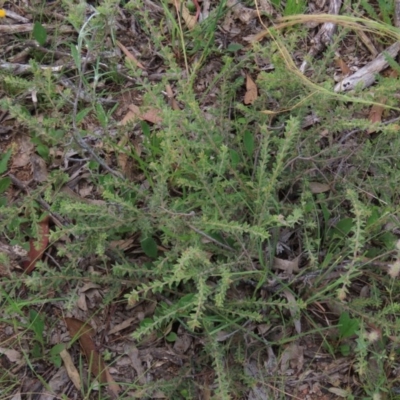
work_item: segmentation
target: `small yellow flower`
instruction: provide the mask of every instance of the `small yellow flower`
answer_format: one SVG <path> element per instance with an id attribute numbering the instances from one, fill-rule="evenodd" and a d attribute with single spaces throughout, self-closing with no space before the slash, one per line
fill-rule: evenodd
<path id="1" fill-rule="evenodd" d="M 4 9 L 0 9 L 0 18 L 4 18 L 6 15 L 6 11 Z"/>

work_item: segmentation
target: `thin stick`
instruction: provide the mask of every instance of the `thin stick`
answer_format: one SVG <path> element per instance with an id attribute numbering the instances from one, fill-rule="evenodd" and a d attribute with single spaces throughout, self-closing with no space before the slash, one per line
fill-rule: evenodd
<path id="1" fill-rule="evenodd" d="M 188 225 L 189 227 L 197 233 L 209 240 L 218 245 L 226 249 L 231 251 L 235 251 L 236 250 L 231 247 L 218 241 L 210 236 L 204 232 L 200 230 L 189 224 Z"/>

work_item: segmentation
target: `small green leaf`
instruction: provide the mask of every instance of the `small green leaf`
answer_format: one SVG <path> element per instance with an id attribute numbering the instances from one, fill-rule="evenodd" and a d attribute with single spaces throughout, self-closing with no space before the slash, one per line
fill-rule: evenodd
<path id="1" fill-rule="evenodd" d="M 65 131 L 61 129 L 49 129 L 49 136 L 53 137 L 51 138 L 57 141 L 61 139 L 65 136 Z"/>
<path id="2" fill-rule="evenodd" d="M 2 193 L 6 191 L 11 184 L 11 179 L 8 177 L 4 177 L 6 178 L 0 179 L 0 193 Z"/>
<path id="3" fill-rule="evenodd" d="M 244 46 L 238 43 L 232 43 L 230 44 L 229 45 L 226 50 L 230 52 L 235 52 L 241 50 L 243 47 Z"/>
<path id="4" fill-rule="evenodd" d="M 177 334 L 174 332 L 170 332 L 166 337 L 165 339 L 169 342 L 175 342 L 177 339 Z"/>
<path id="5" fill-rule="evenodd" d="M 0 160 L 0 174 L 2 174 L 6 171 L 8 167 L 8 163 L 10 159 L 12 152 L 12 151 L 13 150 L 9 149 Z"/>
<path id="6" fill-rule="evenodd" d="M 369 217 L 366 222 L 366 228 L 370 228 L 373 225 L 379 220 L 380 216 L 380 214 L 377 207 L 374 207 Z"/>
<path id="7" fill-rule="evenodd" d="M 141 245 L 142 249 L 147 256 L 152 258 L 156 258 L 158 254 L 158 250 L 156 241 L 152 238 L 151 237 L 147 237 L 141 241 Z"/>
<path id="8" fill-rule="evenodd" d="M 190 1 L 187 1 L 186 5 L 188 10 L 190 11 L 188 12 L 194 13 L 196 11 L 196 7 L 193 1 L 192 0 L 188 0 Z"/>
<path id="9" fill-rule="evenodd" d="M 287 16 L 299 14 L 303 13 L 306 7 L 305 1 L 303 0 L 287 0 L 286 5 L 284 11 L 284 16 Z"/>
<path id="10" fill-rule="evenodd" d="M 77 124 L 81 122 L 90 112 L 93 109 L 89 108 L 85 108 L 83 109 L 77 113 L 76 118 L 76 122 Z"/>
<path id="11" fill-rule="evenodd" d="M 75 65 L 80 67 L 81 63 L 81 59 L 76 45 L 71 44 L 71 46 L 70 46 L 72 58 L 74 59 Z"/>
<path id="12" fill-rule="evenodd" d="M 351 218 L 345 218 L 341 220 L 333 227 L 331 233 L 330 231 L 331 236 L 335 236 L 341 238 L 343 238 L 347 236 L 350 232 L 353 227 L 353 219 Z"/>
<path id="13" fill-rule="evenodd" d="M 349 313 L 345 312 L 340 315 L 339 322 L 339 329 L 340 337 L 342 338 L 346 338 L 350 337 L 356 333 L 359 327 L 359 320 L 350 318 Z"/>
<path id="14" fill-rule="evenodd" d="M 43 159 L 48 160 L 50 152 L 48 146 L 47 146 L 43 144 L 38 144 L 36 147 L 36 149 L 38 153 Z"/>
<path id="15" fill-rule="evenodd" d="M 181 396 L 185 399 L 189 399 L 192 398 L 190 395 L 188 390 L 184 389 L 183 388 L 180 392 Z"/>
<path id="16" fill-rule="evenodd" d="M 49 357 L 51 361 L 55 366 L 59 368 L 61 366 L 62 362 L 62 360 L 59 354 L 66 346 L 63 342 L 52 347 L 49 352 Z"/>
<path id="17" fill-rule="evenodd" d="M 243 140 L 245 149 L 249 157 L 251 157 L 253 156 L 254 148 L 254 138 L 253 134 L 249 131 L 245 131 L 244 134 Z"/>
<path id="18" fill-rule="evenodd" d="M 31 324 L 31 328 L 35 334 L 35 338 L 42 344 L 44 343 L 43 337 L 44 325 L 45 327 L 44 322 L 41 316 L 35 310 L 31 309 L 29 312 L 29 319 Z"/>
<path id="19" fill-rule="evenodd" d="M 186 295 L 179 299 L 178 304 L 177 302 L 178 307 L 183 307 L 183 308 L 187 306 L 188 304 L 192 303 L 193 299 L 194 299 L 195 295 L 194 293 L 190 293 Z"/>
<path id="20" fill-rule="evenodd" d="M 144 121 L 141 121 L 140 123 L 142 131 L 143 131 L 144 137 L 145 135 L 148 139 L 150 136 L 150 128 L 149 124 Z"/>
<path id="21" fill-rule="evenodd" d="M 38 359 L 38 358 L 42 358 L 43 353 L 42 352 L 42 347 L 38 342 L 34 342 L 33 346 L 31 350 L 32 357 Z"/>
<path id="22" fill-rule="evenodd" d="M 321 209 L 324 219 L 325 224 L 328 225 L 330 217 L 330 213 L 328 209 L 324 203 L 325 202 L 321 202 Z"/>
<path id="23" fill-rule="evenodd" d="M 145 328 L 154 324 L 154 321 L 150 318 L 144 318 L 140 323 L 140 325 L 139 323 L 140 328 Z"/>
<path id="24" fill-rule="evenodd" d="M 90 160 L 88 166 L 90 170 L 94 171 L 98 170 L 99 166 L 99 163 L 95 161 L 92 160 L 91 162 Z"/>
<path id="25" fill-rule="evenodd" d="M 33 36 L 35 39 L 39 44 L 39 45 L 44 46 L 46 42 L 47 36 L 47 32 L 46 30 L 40 22 L 36 21 L 34 24 L 33 31 Z"/>
<path id="26" fill-rule="evenodd" d="M 66 347 L 67 346 L 63 343 L 58 343 L 60 344 L 57 344 L 50 349 L 49 354 L 51 356 L 59 355 L 61 351 L 65 349 Z"/>
<path id="27" fill-rule="evenodd" d="M 339 349 L 342 355 L 345 357 L 350 355 L 351 349 L 349 344 L 341 344 L 339 347 Z"/>
<path id="28" fill-rule="evenodd" d="M 96 103 L 95 107 L 96 111 L 97 118 L 100 123 L 102 127 L 106 127 L 108 122 L 108 118 L 106 113 L 101 103 Z"/>
<path id="29" fill-rule="evenodd" d="M 62 361 L 61 356 L 57 355 L 56 355 L 52 357 L 51 356 L 51 361 L 54 365 L 56 368 L 60 368 L 62 364 Z"/>
<path id="30" fill-rule="evenodd" d="M 240 162 L 240 158 L 239 154 L 235 150 L 231 149 L 229 150 L 230 154 L 231 163 L 233 168 L 237 168 L 236 167 L 239 163 Z"/>
<path id="31" fill-rule="evenodd" d="M 383 232 L 379 237 L 379 239 L 384 245 L 387 250 L 392 250 L 396 243 L 398 239 L 397 236 L 390 232 Z"/>
<path id="32" fill-rule="evenodd" d="M 328 252 L 324 258 L 321 264 L 321 269 L 324 268 L 328 268 L 329 265 L 333 265 L 331 264 L 333 257 L 334 259 L 334 254 L 330 252 Z"/>

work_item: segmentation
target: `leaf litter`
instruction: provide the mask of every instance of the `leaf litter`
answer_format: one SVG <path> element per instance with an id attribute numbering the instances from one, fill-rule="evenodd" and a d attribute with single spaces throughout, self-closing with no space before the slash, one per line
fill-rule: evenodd
<path id="1" fill-rule="evenodd" d="M 202 344 L 200 340 L 187 332 L 180 326 L 177 331 L 177 338 L 172 346 L 155 335 L 148 336 L 143 347 L 131 344 L 130 336 L 145 318 L 153 316 L 157 303 L 163 299 L 150 296 L 146 301 L 134 304 L 131 309 L 123 301 L 112 312 L 102 309 L 94 328 L 87 325 L 88 317 L 98 312 L 97 306 L 101 301 L 103 294 L 100 286 L 93 282 L 87 282 L 79 290 L 75 312 L 82 320 L 72 317 L 64 318 L 72 338 L 77 338 L 87 359 L 88 369 L 101 384 L 106 384 L 112 396 L 117 397 L 120 388 L 109 373 L 112 368 L 121 383 L 136 380 L 142 385 L 157 379 L 162 380 L 177 377 L 182 366 L 191 369 L 189 360 L 198 358 Z M 244 370 L 249 376 L 261 383 L 279 368 L 280 372 L 289 376 L 284 391 L 292 397 L 312 399 L 337 398 L 328 396 L 321 386 L 331 384 L 327 391 L 342 398 L 350 394 L 344 387 L 352 385 L 349 376 L 351 368 L 349 358 L 336 358 L 324 349 L 319 336 L 307 335 L 280 349 L 281 353 L 278 357 L 271 347 L 264 347 L 262 357 L 247 354 Z M 35 153 L 36 149 L 29 136 L 24 134 L 14 135 L 0 142 L 0 148 L 3 153 L 9 148 L 13 149 L 11 169 L 24 184 L 33 185 L 32 181 L 45 182 L 51 169 L 44 159 Z M 250 38 L 258 40 L 268 34 L 256 20 L 264 13 L 280 17 L 268 1 L 260 1 L 259 8 L 247 6 L 239 2 L 227 2 L 230 9 L 221 25 L 230 40 L 234 39 L 246 45 Z M 375 59 L 367 63 L 354 59 L 352 67 L 358 69 L 354 74 L 346 62 L 340 56 L 339 63 L 342 75 L 335 91 L 354 89 L 358 83 L 366 87 L 375 82 L 377 74 L 388 65 L 383 52 L 379 53 L 364 37 L 363 41 Z M 290 240 L 282 241 L 283 248 L 278 257 L 273 258 L 272 269 L 276 270 L 280 282 L 298 282 L 300 287 L 307 286 L 314 276 L 303 279 L 292 276 L 301 272 L 302 262 L 298 245 Z M 300 311 L 294 296 L 279 283 L 265 284 L 262 289 L 267 297 L 278 290 L 290 305 L 289 312 L 294 322 L 294 332 L 273 328 L 266 323 L 253 326 L 267 342 L 277 340 L 278 336 L 289 337 L 294 333 L 301 334 L 305 321 L 299 318 Z M 10 247 L 2 253 L 12 260 L 23 260 L 20 265 L 28 272 L 34 271 L 36 261 L 42 258 L 49 245 L 48 237 L 57 216 L 49 216 L 38 222 L 38 239 L 31 238 L 26 261 Z M 65 366 L 53 369 L 53 374 L 46 382 L 53 393 L 62 393 L 68 376 L 78 391 L 81 387 L 80 374 L 76 368 L 77 360 L 65 349 L 59 352 Z M 142 120 L 156 125 L 163 121 L 157 108 L 139 106 L 140 102 L 131 102 L 121 111 L 120 126 L 133 125 Z M 147 73 L 154 56 L 139 48 L 135 53 L 145 55 L 138 59 L 130 49 L 130 42 L 125 38 L 115 43 L 133 65 Z M 9 26 L 1 26 L 5 33 L 28 32 L 34 29 L 31 19 L 20 15 L 17 8 L 7 13 L 8 20 L 15 18 Z M 330 41 L 335 28 L 331 22 L 325 22 L 312 42 L 313 46 L 309 55 L 315 58 Z M 219 67 L 219 60 L 213 60 L 207 67 L 197 72 L 195 86 L 200 93 L 212 84 Z M 95 189 L 88 183 L 91 175 L 79 172 L 80 178 L 68 187 L 77 198 L 96 197 Z M 174 0 L 177 22 L 181 18 L 188 29 L 195 30 L 205 14 L 193 15 L 183 3 Z M 258 87 L 248 73 L 243 73 L 244 81 L 242 99 L 245 105 L 252 105 L 258 99 Z M 114 356 L 120 355 L 115 367 L 107 367 L 98 348 L 99 337 L 103 346 L 107 343 Z M 249 391 L 248 398 L 266 398 L 276 391 L 269 385 L 258 384 Z M 17 73 L 30 71 L 27 56 L 18 53 L 20 65 L 2 64 L 2 68 L 11 68 Z M 383 108 L 378 104 L 384 104 L 388 99 L 382 98 L 370 110 L 369 118 L 372 123 L 381 123 Z M 148 391 L 140 389 L 130 394 L 134 397 L 168 398 L 161 390 Z M 332 184 L 310 181 L 311 194 L 329 193 Z M 172 109 L 177 110 L 183 109 L 174 97 L 174 83 L 169 83 L 165 89 Z M 19 351 L 4 348 L 0 354 L 5 355 L 11 365 L 20 362 Z M 89 140 L 112 161 L 112 151 L 104 150 L 101 135 L 93 135 Z M 102 132 L 96 121 L 87 116 L 82 120 L 82 126 L 93 132 Z M 114 248 L 122 250 L 140 247 L 137 238 L 123 243 L 113 243 Z M 66 162 L 67 166 L 64 170 L 73 181 L 74 160 L 70 166 L 64 150 L 58 150 L 58 156 Z M 199 374 L 199 382 L 208 383 L 208 375 L 213 375 L 212 367 L 206 366 Z M 232 335 L 221 330 L 223 341 L 235 339 L 247 329 L 242 327 Z M 6 343 L 14 333 L 1 326 L 1 343 Z M 146 2 L 150 13 L 160 13 L 163 8 L 152 2 Z M 119 164 L 126 176 L 131 167 L 119 154 Z M 268 60 L 263 60 L 257 68 L 268 70 L 274 68 Z M 212 87 L 207 94 L 208 107 L 213 107 L 213 91 L 218 90 Z M 398 43 L 386 49 L 393 58 L 398 53 Z M 162 66 L 154 75 L 154 79 L 161 79 L 167 71 Z M 87 269 L 95 276 L 101 275 L 99 269 L 88 264 Z M 40 100 L 32 90 L 30 100 L 36 107 Z M 252 284 L 248 283 L 242 286 L 243 291 L 253 291 Z M 11 187 L 9 197 L 18 196 L 20 192 Z M 332 1 L 327 11 L 333 13 L 336 2 Z M 216 35 L 216 41 L 223 45 L 223 36 Z M 209 397 L 209 387 L 204 387 L 204 398 Z M 122 361 L 125 355 L 129 359 L 124 370 Z M 43 388 L 43 399 L 51 398 L 51 393 L 46 393 Z M 64 27 L 60 32 L 75 31 L 70 27 Z M 53 28 L 47 24 L 42 26 L 50 33 Z M 322 36 L 326 41 L 323 47 L 319 41 Z M 18 270 L 18 262 L 9 265 Z M 319 122 L 316 118 L 306 128 Z M 15 391 L 15 398 L 20 397 L 20 391 Z M 129 142 L 120 141 L 121 148 Z M 7 264 L 7 277 L 11 270 Z M 79 187 L 79 181 L 83 181 L 83 186 Z M 301 67 L 306 71 L 308 64 Z M 106 330 L 103 324 L 108 321 Z"/>

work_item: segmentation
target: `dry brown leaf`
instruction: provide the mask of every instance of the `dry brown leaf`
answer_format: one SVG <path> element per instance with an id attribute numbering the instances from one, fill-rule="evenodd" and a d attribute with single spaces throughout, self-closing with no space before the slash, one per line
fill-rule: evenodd
<path id="1" fill-rule="evenodd" d="M 251 75 L 247 75 L 246 82 L 246 91 L 244 99 L 244 103 L 247 104 L 251 104 L 257 99 L 258 95 L 257 87 L 255 83 L 250 76 Z"/>
<path id="2" fill-rule="evenodd" d="M 353 72 L 351 70 L 346 63 L 342 58 L 338 57 L 335 61 L 336 65 L 341 71 L 341 73 L 345 76 L 349 75 Z"/>
<path id="3" fill-rule="evenodd" d="M 323 193 L 328 191 L 331 189 L 329 185 L 324 183 L 314 182 L 309 182 L 311 193 L 316 194 Z"/>
<path id="4" fill-rule="evenodd" d="M 333 387 L 326 389 L 330 392 L 342 398 L 348 398 L 349 394 L 350 395 L 352 394 L 348 391 L 344 389 Z"/>
<path id="5" fill-rule="evenodd" d="M 297 333 L 300 334 L 302 330 L 301 327 L 301 323 L 300 319 L 298 319 L 300 315 L 300 310 L 298 305 L 294 296 L 290 291 L 284 289 L 283 293 L 285 296 L 288 302 L 289 308 L 290 313 L 293 319 L 294 325 Z"/>
<path id="6" fill-rule="evenodd" d="M 48 176 L 47 166 L 45 160 L 39 156 L 37 154 L 33 153 L 30 158 L 33 176 L 33 179 L 38 182 L 43 182 L 47 180 Z"/>
<path id="7" fill-rule="evenodd" d="M 109 244 L 112 249 L 118 249 L 124 251 L 131 247 L 132 245 L 135 241 L 135 237 L 130 237 L 130 238 L 119 240 L 110 241 L 110 243 Z"/>
<path id="8" fill-rule="evenodd" d="M 242 23 L 247 24 L 253 19 L 258 17 L 258 11 L 248 7 L 244 6 L 240 1 L 234 0 L 228 0 L 226 5 L 230 9 L 231 9 L 235 17 L 235 18 L 239 19 Z"/>
<path id="9" fill-rule="evenodd" d="M 144 120 L 155 124 L 161 122 L 161 117 L 159 116 L 160 112 L 158 109 L 149 109 L 145 112 L 142 112 L 139 107 L 133 104 L 132 104 L 128 106 L 129 110 L 125 116 L 120 122 L 119 124 L 121 125 L 125 125 L 130 122 L 132 122 L 136 119 Z"/>
<path id="10" fill-rule="evenodd" d="M 127 113 L 123 119 L 119 122 L 119 125 L 123 125 L 123 126 L 130 122 L 132 122 L 137 119 L 139 118 L 140 112 L 140 108 L 135 105 L 131 104 Z"/>
<path id="11" fill-rule="evenodd" d="M 162 120 L 159 114 L 160 114 L 160 110 L 150 108 L 152 109 L 149 109 L 140 115 L 140 117 L 141 119 L 155 124 L 161 122 Z"/>
<path id="12" fill-rule="evenodd" d="M 66 324 L 71 338 L 75 338 L 78 337 L 80 345 L 88 361 L 90 371 L 93 376 L 98 379 L 100 383 L 108 384 L 107 388 L 111 396 L 117 399 L 120 388 L 118 384 L 113 379 L 109 373 L 100 354 L 97 351 L 92 336 L 94 335 L 94 331 L 92 327 L 86 323 L 75 318 L 63 318 Z"/>
<path id="13" fill-rule="evenodd" d="M 122 50 L 127 58 L 132 61 L 140 68 L 144 70 L 145 70 L 145 68 L 137 59 L 123 44 L 118 41 L 116 41 L 117 46 Z"/>
<path id="14" fill-rule="evenodd" d="M 89 283 L 85 283 L 79 290 L 80 293 L 83 293 L 93 289 L 101 289 L 101 286 L 93 282 L 87 282 Z"/>
<path id="15" fill-rule="evenodd" d="M 373 124 L 381 122 L 384 109 L 384 107 L 380 105 L 374 104 L 371 108 L 368 119 Z M 373 127 L 372 127 L 368 129 L 368 134 L 372 134 L 377 130 Z M 382 98 L 378 103 L 385 104 L 387 100 L 386 98 Z"/>
<path id="16" fill-rule="evenodd" d="M 129 159 L 128 154 L 124 151 L 118 151 L 117 157 L 119 166 L 123 172 L 123 173 L 126 177 L 129 167 Z M 128 137 L 124 137 L 118 142 L 118 146 L 122 149 L 125 148 L 126 145 L 128 141 Z"/>
<path id="17" fill-rule="evenodd" d="M 126 320 L 119 324 L 114 326 L 113 328 L 109 330 L 108 334 L 110 335 L 114 334 L 131 326 L 132 326 L 133 323 L 138 321 L 138 318 L 136 317 L 132 317 L 127 319 Z"/>
<path id="18" fill-rule="evenodd" d="M 173 348 L 177 354 L 185 354 L 186 352 L 190 347 L 192 343 L 192 339 L 189 335 L 185 334 L 178 336 L 173 346 Z M 218 333 L 221 332 L 220 330 Z"/>
<path id="19" fill-rule="evenodd" d="M 300 309 L 295 298 L 294 297 L 293 293 L 292 293 L 285 289 L 283 292 L 288 302 L 289 306 L 290 315 L 291 315 L 293 319 L 294 327 L 295 328 L 297 333 L 300 334 L 301 332 L 301 323 L 299 319 L 298 318 L 300 315 Z"/>
<path id="20" fill-rule="evenodd" d="M 269 0 L 259 0 L 259 11 L 263 11 L 272 16 L 272 15 L 276 14 L 276 10 Z"/>
<path id="21" fill-rule="evenodd" d="M 299 266 L 300 256 L 297 256 L 295 259 L 291 260 L 279 259 L 281 258 L 274 257 L 274 261 L 272 267 L 272 269 L 277 269 L 286 271 L 288 274 L 292 274 L 294 272 L 299 272 Z"/>
<path id="22" fill-rule="evenodd" d="M 74 385 L 77 390 L 81 390 L 81 380 L 80 375 L 77 369 L 74 364 L 72 359 L 70 355 L 66 349 L 64 349 L 60 352 L 60 356 L 63 361 L 68 375 L 70 379 Z"/>
<path id="23" fill-rule="evenodd" d="M 34 150 L 34 145 L 31 141 L 29 137 L 25 136 L 21 136 L 16 138 L 16 143 L 12 145 L 17 149 L 16 154 L 13 154 L 12 163 L 12 168 L 18 168 L 26 166 L 30 161 L 30 157 Z"/>
<path id="24" fill-rule="evenodd" d="M 62 365 L 51 377 L 51 379 L 47 381 L 46 385 L 44 389 L 40 395 L 35 398 L 38 400 L 52 400 L 55 398 L 62 398 L 61 394 L 65 389 L 66 385 L 68 384 L 70 379 L 67 372 L 66 368 Z"/>
<path id="25" fill-rule="evenodd" d="M 295 343 L 292 343 L 285 349 L 281 357 L 281 372 L 286 372 L 289 367 L 289 363 L 291 364 L 290 366 L 297 369 L 297 371 L 301 371 L 304 363 L 303 347 Z"/>
<path id="26" fill-rule="evenodd" d="M 83 198 L 87 197 L 92 194 L 93 190 L 93 185 L 89 185 L 88 182 L 83 182 L 81 187 L 78 189 L 79 195 Z"/>
<path id="27" fill-rule="evenodd" d="M 21 398 L 21 393 L 22 392 L 18 391 L 10 398 L 8 399 L 11 400 L 21 400 L 22 396 Z M 24 394 L 24 399 L 25 397 L 25 392 Z"/>
<path id="28" fill-rule="evenodd" d="M 11 363 L 20 362 L 22 359 L 22 355 L 18 351 L 11 349 L 4 348 L 0 347 L 0 355 L 5 355 Z"/>
<path id="29" fill-rule="evenodd" d="M 174 0 L 174 4 L 178 13 L 181 13 L 181 15 L 185 23 L 189 30 L 191 30 L 196 26 L 197 22 L 197 18 L 196 16 L 192 16 L 189 11 L 184 2 L 182 4 L 180 0 Z"/>
<path id="30" fill-rule="evenodd" d="M 170 101 L 171 108 L 174 110 L 180 110 L 180 108 L 176 100 L 175 100 L 173 92 L 171 87 L 168 83 L 166 86 L 166 89 L 167 95 Z"/>
<path id="31" fill-rule="evenodd" d="M 182 12 L 182 17 L 186 24 L 189 30 L 193 30 L 197 23 L 197 19 L 196 16 L 191 15 L 188 9 L 185 4 L 182 4 L 181 8 Z"/>
<path id="32" fill-rule="evenodd" d="M 125 351 L 131 361 L 132 365 L 136 372 L 139 383 L 143 385 L 146 384 L 146 377 L 145 370 L 142 364 L 142 361 L 139 356 L 139 353 L 138 348 L 132 345 L 127 345 L 125 349 Z"/>
<path id="33" fill-rule="evenodd" d="M 83 311 L 87 311 L 88 309 L 86 299 L 86 297 L 84 293 L 80 293 L 79 297 L 76 303 L 77 307 L 81 310 Z"/>

